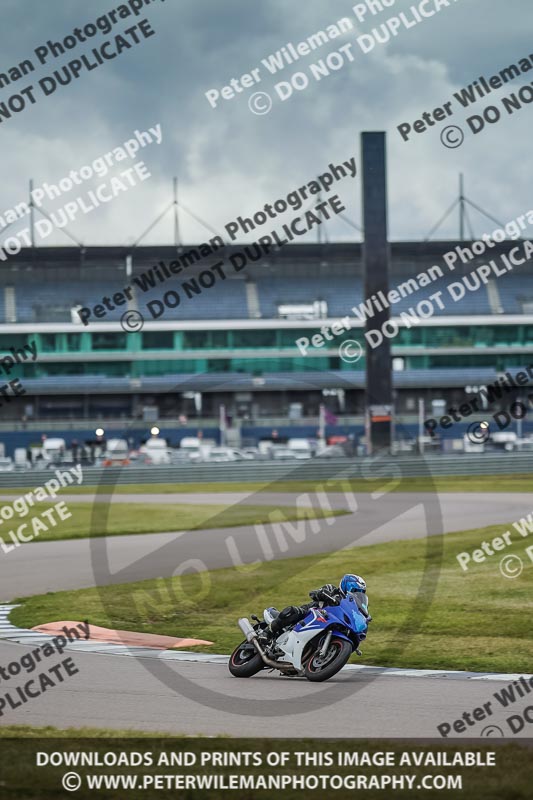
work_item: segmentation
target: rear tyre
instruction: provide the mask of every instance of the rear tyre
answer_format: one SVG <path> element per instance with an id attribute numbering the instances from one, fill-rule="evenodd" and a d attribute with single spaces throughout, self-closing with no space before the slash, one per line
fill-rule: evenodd
<path id="1" fill-rule="evenodd" d="M 304 675 L 309 681 L 316 682 L 321 682 L 327 680 L 341 670 L 348 660 L 353 651 L 352 645 L 347 640 L 335 637 L 332 637 L 327 652 L 324 657 L 320 657 L 316 649 L 304 665 Z"/>
<path id="2" fill-rule="evenodd" d="M 251 643 L 245 641 L 236 647 L 231 656 L 228 665 L 230 673 L 234 676 L 244 678 L 251 677 L 261 671 L 265 667 L 264 662 Z"/>

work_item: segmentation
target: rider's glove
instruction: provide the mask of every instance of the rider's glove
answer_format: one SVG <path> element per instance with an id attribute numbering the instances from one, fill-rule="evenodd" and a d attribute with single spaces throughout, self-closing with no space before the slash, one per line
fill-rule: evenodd
<path id="1" fill-rule="evenodd" d="M 317 594 L 320 599 L 330 604 L 338 604 L 338 589 L 334 585 L 330 584 L 326 584 L 317 591 Z"/>

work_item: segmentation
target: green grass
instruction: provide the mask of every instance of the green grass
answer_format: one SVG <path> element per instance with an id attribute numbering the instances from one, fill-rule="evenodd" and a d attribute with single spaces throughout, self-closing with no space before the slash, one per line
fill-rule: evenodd
<path id="1" fill-rule="evenodd" d="M 242 637 L 237 626 L 237 617 L 261 612 L 266 605 L 282 606 L 305 601 L 309 590 L 330 581 L 337 582 L 345 571 L 356 571 L 365 577 L 369 587 L 370 609 L 374 618 L 360 663 L 387 666 L 505 672 L 531 672 L 533 657 L 532 601 L 533 563 L 524 556 L 525 547 L 532 543 L 513 532 L 514 543 L 503 552 L 524 557 L 524 573 L 516 580 L 505 579 L 499 572 L 500 554 L 463 572 L 456 559 L 457 552 L 472 550 L 506 530 L 506 526 L 496 526 L 415 540 L 391 542 L 323 555 L 259 563 L 246 568 L 224 569 L 172 578 L 64 592 L 16 600 L 24 604 L 12 612 L 10 621 L 25 628 L 57 620 L 85 620 L 106 627 L 177 636 L 189 636 L 213 641 L 212 653 L 230 653 Z"/>
<path id="2" fill-rule="evenodd" d="M 42 520 L 49 530 L 41 530 L 33 541 L 47 541 L 161 532 L 199 530 L 268 523 L 279 519 L 288 520 L 319 518 L 347 514 L 345 510 L 327 512 L 317 509 L 236 504 L 231 506 L 223 504 L 196 505 L 192 504 L 171 504 L 159 506 L 155 504 L 97 504 L 80 502 L 67 504 L 71 517 L 62 521 L 55 511 L 51 522 L 46 516 Z M 49 504 L 41 503 L 34 506 L 26 517 L 20 518 L 17 514 L 10 522 L 10 527 L 5 523 L 0 535 L 6 544 L 14 544 L 7 534 L 9 529 L 16 530 L 23 522 L 28 524 L 22 532 L 25 537 L 31 535 L 32 527 L 30 520 L 50 508 Z"/>
<path id="3" fill-rule="evenodd" d="M 374 491 L 376 484 L 383 481 L 382 475 L 373 480 L 353 479 L 333 480 L 292 481 L 288 480 L 265 482 L 232 483 L 228 482 L 195 483 L 123 484 L 112 486 L 101 485 L 97 486 L 84 485 L 62 489 L 62 494 L 99 494 L 210 493 L 239 492 L 308 492 L 318 485 L 325 486 L 328 491 L 345 491 L 348 482 L 353 492 L 369 492 Z M 398 484 L 392 490 L 398 492 L 429 492 L 438 490 L 444 492 L 524 492 L 533 490 L 533 475 L 529 474 L 479 476 L 465 475 L 437 477 L 400 477 Z M 29 491 L 29 487 L 18 489 L 0 486 L 0 494 L 17 495 Z"/>
<path id="4" fill-rule="evenodd" d="M 60 729 L 52 726 L 6 725 L 0 724 L 0 739 L 14 738 L 56 739 L 95 738 L 136 738 L 140 737 L 147 738 L 159 738 L 163 736 L 173 736 L 174 734 L 162 732 L 145 732 L 138 730 L 119 730 L 84 727 Z M 181 738 L 181 734 L 174 735 Z"/>

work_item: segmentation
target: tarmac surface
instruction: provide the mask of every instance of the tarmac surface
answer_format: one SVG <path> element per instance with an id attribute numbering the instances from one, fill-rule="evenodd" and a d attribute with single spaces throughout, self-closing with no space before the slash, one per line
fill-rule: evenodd
<path id="1" fill-rule="evenodd" d="M 450 731 L 450 738 L 476 738 L 495 734 L 488 726 L 499 726 L 506 737 L 513 737 L 505 718 L 527 707 L 527 698 L 506 711 L 494 700 L 493 693 L 501 690 L 505 683 L 488 679 L 372 676 L 344 670 L 325 684 L 312 684 L 303 679 L 285 678 L 266 672 L 249 679 L 234 679 L 223 664 L 176 662 L 164 665 L 168 672 L 163 680 L 152 672 L 152 659 L 70 652 L 66 651 L 61 658 L 70 654 L 79 672 L 15 709 L 4 708 L 0 724 L 52 725 L 62 728 L 82 726 L 208 736 L 224 734 L 240 737 L 304 737 L 407 738 L 440 737 L 437 725 L 449 724 L 491 701 L 492 713 L 483 720 L 467 725 L 461 734 Z M 0 664 L 5 665 L 29 651 L 29 647 L 0 641 Z M 3 690 L 15 690 L 23 681 L 13 679 Z M 520 736 L 531 736 L 533 726 L 527 723 Z M 59 662 L 60 656 L 49 659 L 51 665 Z"/>
<path id="2" fill-rule="evenodd" d="M 515 521 L 533 510 L 533 497 L 529 494 L 442 493 L 438 496 L 428 493 L 389 493 L 383 495 L 330 493 L 325 500 L 310 495 L 306 504 L 337 509 L 352 509 L 352 513 L 338 517 L 298 522 L 281 522 L 265 525 L 163 533 L 129 535 L 48 542 L 31 541 L 6 554 L 0 551 L 0 584 L 3 601 L 34 594 L 172 576 L 192 562 L 194 570 L 213 569 L 267 560 L 331 552 L 343 548 L 396 540 L 415 538 Z M 244 502 L 278 507 L 304 505 L 302 494 L 279 494 L 239 495 L 115 495 L 112 502 L 170 502 L 219 503 Z M 65 495 L 73 513 L 76 501 L 71 496 Z"/>
<path id="3" fill-rule="evenodd" d="M 491 676 L 424 675 L 424 671 L 374 674 L 345 670 L 323 685 L 266 672 L 247 680 L 233 679 L 224 663 L 180 661 L 162 663 L 156 658 L 74 651 L 70 654 L 80 672 L 15 709 L 4 707 L 0 723 L 145 730 L 180 734 L 285 737 L 439 737 L 438 725 L 453 721 L 492 700 L 493 713 L 449 737 L 513 736 L 506 719 L 511 712 L 498 706 L 492 695 L 506 684 Z M 7 554 L 0 554 L 0 600 L 61 590 L 171 576 L 192 563 L 197 570 L 332 551 L 338 548 L 412 538 L 514 521 L 531 512 L 532 498 L 529 494 L 394 494 L 329 494 L 327 499 L 282 493 L 254 495 L 115 495 L 112 502 L 181 503 L 247 503 L 290 506 L 307 503 L 351 510 L 350 515 L 322 520 L 174 533 L 161 533 L 26 544 Z M 0 640 L 0 665 L 5 665 L 30 650 L 29 646 Z M 3 694 L 32 676 L 23 675 L 2 686 Z M 66 503 L 91 500 L 90 495 L 65 496 Z M 514 714 L 527 705 L 527 696 L 513 707 Z M 532 725 L 526 724 L 520 736 L 532 736 Z"/>

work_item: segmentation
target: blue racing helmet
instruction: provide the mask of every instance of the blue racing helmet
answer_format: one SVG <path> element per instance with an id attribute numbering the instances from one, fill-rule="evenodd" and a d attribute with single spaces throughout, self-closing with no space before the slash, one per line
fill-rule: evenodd
<path id="1" fill-rule="evenodd" d="M 345 574 L 341 580 L 340 587 L 341 592 L 345 595 L 352 593 L 359 592 L 366 593 L 366 583 L 363 578 L 355 574 Z"/>

